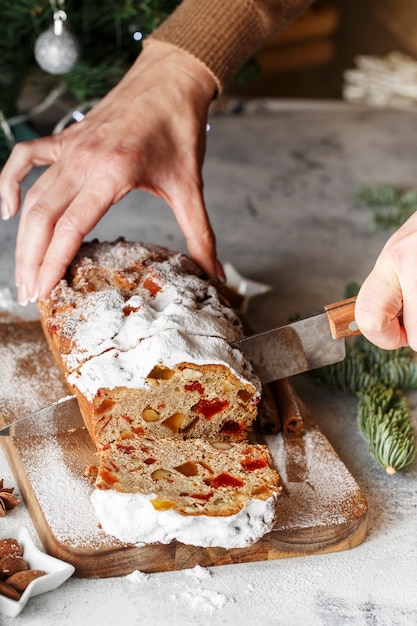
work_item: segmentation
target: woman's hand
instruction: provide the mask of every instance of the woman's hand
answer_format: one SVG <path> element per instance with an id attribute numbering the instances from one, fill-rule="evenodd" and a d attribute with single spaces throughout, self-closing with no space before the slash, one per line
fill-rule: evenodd
<path id="1" fill-rule="evenodd" d="M 203 195 L 202 167 L 206 145 L 206 125 L 208 109 L 216 88 L 215 80 L 204 66 L 190 55 L 165 43 L 150 41 L 122 80 L 80 123 L 74 124 L 58 135 L 16 144 L 0 176 L 1 213 L 4 219 L 15 216 L 20 208 L 20 184 L 34 166 L 50 165 L 27 192 L 22 206 L 16 246 L 16 278 L 19 302 L 23 304 L 46 296 L 62 277 L 86 234 L 95 226 L 110 207 L 133 189 L 140 188 L 164 199 L 170 205 L 185 236 L 190 255 L 212 277 L 221 277 L 222 269 L 216 258 L 215 238 L 206 211 Z"/>
<path id="2" fill-rule="evenodd" d="M 417 212 L 388 240 L 377 260 L 373 269 L 363 284 L 357 298 L 355 313 L 356 320 L 360 330 L 370 341 L 384 349 L 394 349 L 408 345 L 417 352 Z"/>

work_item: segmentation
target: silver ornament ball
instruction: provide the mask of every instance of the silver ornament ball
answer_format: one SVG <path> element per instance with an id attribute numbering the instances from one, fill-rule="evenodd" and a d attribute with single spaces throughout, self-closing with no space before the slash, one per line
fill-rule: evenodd
<path id="1" fill-rule="evenodd" d="M 40 34 L 35 43 L 34 50 L 35 59 L 41 68 L 48 73 L 55 75 L 60 75 L 69 72 L 76 64 L 80 56 L 80 48 L 77 38 L 67 30 L 63 30 L 61 34 L 57 35 L 52 27 L 50 29 Z"/>

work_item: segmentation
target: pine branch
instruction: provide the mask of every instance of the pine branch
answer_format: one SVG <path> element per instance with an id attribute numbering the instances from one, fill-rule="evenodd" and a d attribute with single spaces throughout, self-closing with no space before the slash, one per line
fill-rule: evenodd
<path id="1" fill-rule="evenodd" d="M 359 429 L 367 440 L 369 451 L 374 460 L 391 475 L 398 471 L 406 469 L 413 461 L 417 454 L 416 436 L 412 427 L 412 416 L 409 410 L 407 401 L 402 392 L 408 390 L 417 389 L 417 365 L 414 352 L 408 347 L 390 351 L 377 347 L 362 336 L 358 336 L 353 343 L 346 346 L 346 356 L 343 361 L 311 372 L 312 377 L 318 382 L 343 392 L 353 393 L 358 397 L 357 420 Z M 349 297 L 356 294 L 359 288 L 355 283 L 349 283 L 345 296 Z"/>
<path id="2" fill-rule="evenodd" d="M 374 385 L 358 394 L 358 426 L 367 439 L 370 453 L 374 460 L 391 475 L 408 467 L 417 455 L 416 440 L 411 424 L 411 417 L 406 400 L 398 391 L 386 386 L 382 382 L 375 381 Z"/>
<path id="3" fill-rule="evenodd" d="M 413 190 L 402 190 L 399 186 L 385 183 L 380 184 L 365 185 L 360 188 L 355 197 L 356 202 L 369 210 L 373 225 L 376 230 L 396 228 L 403 224 L 417 209 L 417 191 Z"/>

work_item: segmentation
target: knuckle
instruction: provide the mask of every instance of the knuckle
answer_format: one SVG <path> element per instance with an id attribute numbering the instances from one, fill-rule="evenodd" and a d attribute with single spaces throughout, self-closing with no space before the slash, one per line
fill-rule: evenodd
<path id="1" fill-rule="evenodd" d="M 32 145 L 28 142 L 22 141 L 24 142 L 19 142 L 15 144 L 10 154 L 10 158 L 19 160 L 20 161 L 24 161 L 28 158 L 30 150 L 31 150 L 30 145 Z"/>
<path id="2" fill-rule="evenodd" d="M 26 219 L 28 227 L 40 227 L 44 226 L 49 223 L 51 219 L 50 215 L 50 211 L 49 207 L 41 202 L 37 202 L 36 204 L 33 204 L 27 213 Z"/>
<path id="3" fill-rule="evenodd" d="M 69 236 L 74 236 L 78 237 L 84 234 L 81 229 L 79 223 L 74 215 L 73 215 L 68 211 L 62 215 L 57 222 L 55 228 L 55 234 L 58 236 L 68 237 Z"/>
<path id="4" fill-rule="evenodd" d="M 35 182 L 30 188 L 26 191 L 25 198 L 26 203 L 30 206 L 34 205 L 40 194 L 41 190 L 40 185 Z"/>
<path id="5" fill-rule="evenodd" d="M 121 147 L 116 147 L 108 151 L 101 159 L 98 170 L 101 175 L 106 177 L 110 176 L 116 178 L 123 177 L 125 178 L 129 176 L 130 169 L 129 165 L 135 161 L 130 152 Z"/>

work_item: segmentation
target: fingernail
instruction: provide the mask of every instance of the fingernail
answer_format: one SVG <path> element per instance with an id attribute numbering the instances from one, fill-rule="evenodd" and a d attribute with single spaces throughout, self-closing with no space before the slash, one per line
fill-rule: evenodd
<path id="1" fill-rule="evenodd" d="M 4 200 L 1 203 L 1 216 L 3 220 L 7 220 L 10 219 L 10 211 L 8 206 Z"/>
<path id="2" fill-rule="evenodd" d="M 218 259 L 216 262 L 216 272 L 219 282 L 223 284 L 226 283 L 226 276 L 222 265 Z"/>
<path id="3" fill-rule="evenodd" d="M 39 296 L 39 287 L 37 283 L 36 283 L 31 295 L 29 299 L 30 302 L 33 303 L 37 301 Z"/>
<path id="4" fill-rule="evenodd" d="M 27 293 L 27 289 L 25 285 L 23 285 L 19 287 L 18 296 L 18 301 L 19 305 L 23 306 L 27 306 L 29 301 L 29 299 Z"/>

